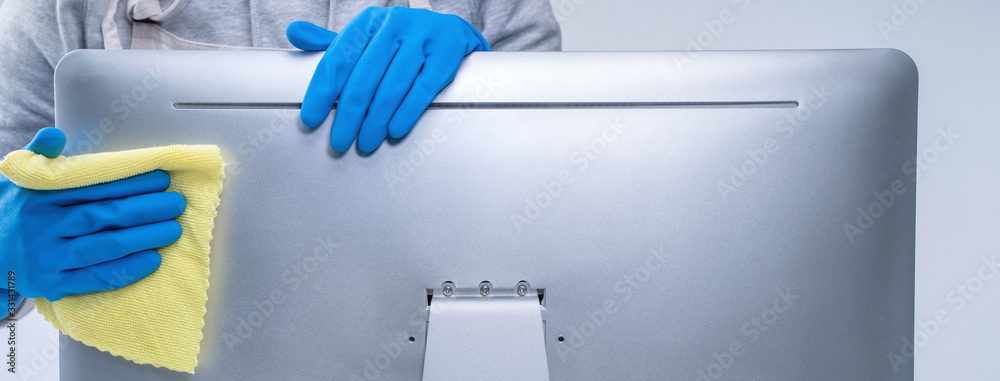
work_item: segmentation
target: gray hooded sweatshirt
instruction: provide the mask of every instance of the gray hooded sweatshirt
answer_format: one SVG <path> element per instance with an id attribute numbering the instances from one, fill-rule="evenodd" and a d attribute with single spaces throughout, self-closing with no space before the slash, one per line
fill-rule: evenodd
<path id="1" fill-rule="evenodd" d="M 129 49 L 132 26 L 126 15 L 127 0 L 0 0 L 0 128 L 0 156 L 27 144 L 38 129 L 54 125 L 53 82 L 54 68 L 63 55 L 75 49 L 102 49 L 105 45 L 101 24 L 111 7 L 116 7 L 113 20 L 118 27 L 122 48 Z M 305 20 L 338 32 L 350 20 L 368 6 L 409 6 L 408 0 L 191 0 L 176 16 L 159 23 L 162 28 L 180 38 L 198 43 L 251 48 L 292 48 L 285 38 L 285 28 L 292 21 Z M 468 21 L 481 32 L 495 51 L 548 51 L 560 49 L 560 30 L 548 0 L 430 0 L 434 12 L 455 14 Z M 161 0 L 162 8 L 167 8 L 174 0 Z"/>
<path id="2" fill-rule="evenodd" d="M 57 63 L 66 53 L 78 49 L 104 49 L 108 19 L 116 27 L 120 46 L 126 50 L 131 46 L 132 23 L 126 16 L 128 0 L 0 0 L 0 156 L 25 146 L 39 129 L 54 125 L 53 75 Z M 190 0 L 172 17 L 158 23 L 165 31 L 191 43 L 209 47 L 259 49 L 293 49 L 285 37 L 285 28 L 292 21 L 305 20 L 337 32 L 367 6 L 413 6 L 409 0 Z M 453 14 L 464 18 L 480 31 L 495 51 L 551 51 L 560 49 L 561 41 L 560 30 L 548 0 L 420 0 L 412 3 L 430 6 L 435 12 Z M 18 307 L 16 317 L 23 316 L 32 306 L 30 299 Z M 160 0 L 161 8 L 167 9 L 176 0 Z"/>

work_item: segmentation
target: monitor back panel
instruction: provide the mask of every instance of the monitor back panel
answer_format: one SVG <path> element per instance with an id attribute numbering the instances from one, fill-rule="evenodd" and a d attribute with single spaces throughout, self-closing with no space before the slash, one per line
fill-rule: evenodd
<path id="1" fill-rule="evenodd" d="M 544 290 L 544 332 L 551 379 L 713 379 L 912 380 L 912 360 L 903 349 L 913 332 L 915 179 L 917 76 L 912 60 L 896 50 L 853 51 L 574 53 L 474 53 L 408 136 L 366 155 L 354 149 L 337 155 L 328 146 L 330 120 L 311 133 L 298 122 L 298 106 L 319 55 L 283 52 L 79 51 L 65 57 L 56 71 L 56 121 L 69 135 L 68 153 L 102 152 L 174 144 L 220 145 L 228 170 L 212 244 L 210 289 L 199 363 L 194 376 L 133 363 L 67 339 L 61 349 L 61 376 L 67 380 L 418 379 L 423 365 L 428 300 L 426 290 L 448 281 L 470 288 L 485 280 L 507 288 L 522 280 Z"/>

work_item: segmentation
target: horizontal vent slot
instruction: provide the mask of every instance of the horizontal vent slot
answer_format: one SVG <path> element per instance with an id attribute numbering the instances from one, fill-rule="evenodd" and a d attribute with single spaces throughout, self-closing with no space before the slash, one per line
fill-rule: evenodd
<path id="1" fill-rule="evenodd" d="M 431 103 L 428 109 L 651 109 L 676 109 L 699 108 L 719 109 L 728 108 L 795 108 L 799 106 L 799 101 L 743 101 L 721 102 L 711 102 L 439 102 Z M 302 103 L 260 102 L 175 102 L 172 107 L 177 110 L 267 110 L 300 109 Z"/>

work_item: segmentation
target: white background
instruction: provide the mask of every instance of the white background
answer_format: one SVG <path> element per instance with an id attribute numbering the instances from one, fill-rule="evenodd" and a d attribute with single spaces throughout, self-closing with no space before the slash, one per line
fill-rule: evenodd
<path id="1" fill-rule="evenodd" d="M 1000 281 L 978 275 L 984 261 L 1000 253 L 1000 243 L 995 239 L 1000 231 L 1000 175 L 996 165 L 1000 150 L 997 92 L 1000 88 L 1000 54 L 995 50 L 1000 42 L 1000 3 L 993 1 L 895 0 L 849 0 L 827 1 L 782 0 L 708 0 L 683 2 L 672 0 L 550 0 L 563 28 L 563 50 L 686 50 L 707 29 L 703 23 L 718 19 L 721 11 L 731 9 L 737 19 L 701 48 L 712 50 L 854 48 L 891 47 L 911 54 L 921 71 L 919 153 L 932 148 L 939 129 L 951 128 L 961 136 L 946 152 L 941 152 L 920 178 L 917 191 L 916 312 L 917 331 L 928 339 L 918 345 L 915 367 L 917 380 L 996 380 L 1000 338 Z M 54 331 L 35 313 L 19 324 L 19 378 L 3 372 L 0 379 L 56 380 L 58 372 Z M 961 309 L 948 296 L 957 297 L 957 284 L 983 285 Z M 941 313 L 948 319 L 936 329 L 920 328 Z M 893 26 L 884 33 L 879 21 Z"/>

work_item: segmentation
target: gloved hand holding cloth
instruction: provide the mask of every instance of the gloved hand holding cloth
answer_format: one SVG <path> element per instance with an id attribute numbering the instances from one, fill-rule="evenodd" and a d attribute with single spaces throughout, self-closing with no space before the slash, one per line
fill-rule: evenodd
<path id="1" fill-rule="evenodd" d="M 186 207 L 186 200 L 177 192 L 164 192 L 170 185 L 170 176 L 162 171 L 155 171 L 120 180 L 73 189 L 55 190 L 42 190 L 22 188 L 0 173 L 0 204 L 4 208 L 0 220 L 0 239 L 4 252 L 0 259 L 0 266 L 14 281 L 14 292 L 27 297 L 44 297 L 52 302 L 67 296 L 116 289 L 142 279 L 157 269 L 161 261 L 160 255 L 154 249 L 172 244 L 181 236 L 181 225 L 174 219 L 180 216 Z M 65 143 L 65 136 L 57 129 L 47 128 L 40 131 L 26 149 L 40 160 L 57 158 Z"/>
<path id="2" fill-rule="evenodd" d="M 224 166 L 217 145 L 178 145 L 68 157 L 58 156 L 66 138 L 56 129 L 44 129 L 27 148 L 9 153 L 0 163 L 0 204 L 4 205 L 0 220 L 0 246 L 5 250 L 0 260 L 4 270 L 16 273 L 16 292 L 36 298 L 35 305 L 53 326 L 78 341 L 133 361 L 193 373 L 196 365 L 206 308 L 209 268 L 209 246 L 224 175 Z"/>

